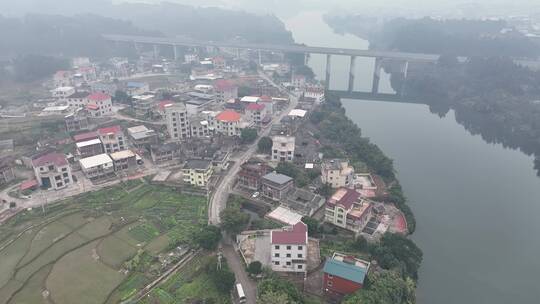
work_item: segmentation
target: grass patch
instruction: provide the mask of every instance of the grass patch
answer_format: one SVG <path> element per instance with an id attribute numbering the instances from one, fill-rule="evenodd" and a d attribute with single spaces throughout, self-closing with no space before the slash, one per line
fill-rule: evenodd
<path id="1" fill-rule="evenodd" d="M 149 254 L 154 255 L 154 256 L 167 249 L 170 243 L 170 238 L 166 235 L 162 235 L 152 240 L 145 248 L 145 249 Z"/>
<path id="2" fill-rule="evenodd" d="M 143 223 L 136 226 L 129 230 L 129 235 L 139 242 L 147 242 L 159 236 L 159 232 L 158 230 L 153 224 L 149 223 Z"/>
<path id="3" fill-rule="evenodd" d="M 56 221 L 44 226 L 37 232 L 32 240 L 29 250 L 19 264 L 25 264 L 29 262 L 37 256 L 48 247 L 49 247 L 61 239 L 67 236 L 72 230 L 71 228 L 62 222 Z"/>
<path id="4" fill-rule="evenodd" d="M 118 270 L 126 260 L 128 260 L 135 255 L 137 251 L 134 247 L 122 240 L 113 235 L 104 238 L 97 247 L 97 254 L 101 257 L 102 262 Z"/>
<path id="5" fill-rule="evenodd" d="M 100 262 L 96 257 L 95 252 L 95 246 L 99 242 L 95 241 L 80 248 L 66 255 L 56 263 L 47 279 L 46 284 L 51 293 L 52 300 L 56 303 L 86 303 L 90 304 L 94 303 L 99 304 L 104 302 L 109 294 L 125 279 L 124 275 Z"/>
<path id="6" fill-rule="evenodd" d="M 128 299 L 132 296 L 139 290 L 148 284 L 150 280 L 140 273 L 131 273 L 128 278 L 121 283 L 106 302 L 111 304 L 120 302 Z"/>
<path id="7" fill-rule="evenodd" d="M 0 253 L 0 286 L 3 286 L 8 283 L 8 282 L 14 273 L 17 265 L 26 252 L 34 236 L 36 231 L 29 230 L 3 250 Z"/>
<path id="8" fill-rule="evenodd" d="M 12 299 L 8 302 L 9 304 L 28 303 L 43 303 L 44 301 L 42 293 L 44 289 L 44 284 L 47 277 L 52 268 L 52 264 L 43 268 L 37 272 L 32 276 L 21 290 L 14 295 Z"/>

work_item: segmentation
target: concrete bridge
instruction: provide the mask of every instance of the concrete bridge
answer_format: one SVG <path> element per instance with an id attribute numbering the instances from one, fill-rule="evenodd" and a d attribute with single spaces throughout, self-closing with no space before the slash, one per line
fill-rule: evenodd
<path id="1" fill-rule="evenodd" d="M 415 53 L 397 52 L 353 49 L 305 46 L 299 45 L 283 45 L 230 42 L 201 41 L 185 38 L 158 37 L 119 35 L 103 35 L 106 40 L 119 43 L 132 43 L 137 49 L 139 45 L 153 45 L 155 56 L 157 57 L 160 46 L 167 46 L 172 47 L 176 61 L 179 55 L 176 47 L 206 47 L 227 48 L 239 50 L 244 49 L 258 51 L 259 55 L 259 61 L 261 61 L 261 52 L 278 52 L 299 54 L 303 54 L 307 60 L 309 54 L 321 54 L 326 55 L 326 86 L 329 88 L 331 73 L 331 63 L 332 55 L 346 56 L 350 56 L 349 81 L 348 86 L 349 92 L 353 92 L 353 86 L 355 78 L 355 63 L 357 57 L 362 57 L 375 58 L 375 68 L 373 74 L 373 79 L 372 94 L 378 94 L 378 90 L 382 64 L 383 60 L 390 60 L 394 62 L 400 62 L 401 66 L 401 72 L 405 78 L 408 70 L 409 62 L 430 63 L 438 62 L 440 55 Z"/>

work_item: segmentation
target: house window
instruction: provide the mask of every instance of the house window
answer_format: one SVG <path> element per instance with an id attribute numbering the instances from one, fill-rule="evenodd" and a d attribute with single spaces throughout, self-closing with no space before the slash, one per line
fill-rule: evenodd
<path id="1" fill-rule="evenodd" d="M 281 263 L 278 261 L 274 261 L 274 265 L 278 265 Z"/>
<path id="2" fill-rule="evenodd" d="M 327 284 L 329 287 L 333 286 L 333 282 L 332 281 L 328 281 Z"/>
<path id="3" fill-rule="evenodd" d="M 291 262 L 286 262 L 286 265 L 289 266 L 291 265 Z"/>
<path id="4" fill-rule="evenodd" d="M 328 275 L 328 279 L 333 279 L 333 275 L 329 274 Z"/>
<path id="5" fill-rule="evenodd" d="M 298 254 L 297 257 L 299 258 L 303 258 L 303 254 Z"/>
<path id="6" fill-rule="evenodd" d="M 291 250 L 291 246 L 287 246 L 286 248 L 287 250 Z"/>
<path id="7" fill-rule="evenodd" d="M 297 265 L 298 270 L 299 269 L 303 269 L 303 265 Z"/>
<path id="8" fill-rule="evenodd" d="M 289 258 L 291 257 L 291 254 L 287 253 L 289 254 L 286 254 L 286 257 Z"/>
<path id="9" fill-rule="evenodd" d="M 303 250 L 303 246 L 298 246 L 298 250 Z"/>
<path id="10" fill-rule="evenodd" d="M 276 253 L 275 252 L 274 257 L 280 257 L 280 254 L 278 253 Z"/>
<path id="11" fill-rule="evenodd" d="M 280 246 L 279 245 L 275 245 L 275 249 L 278 250 L 280 249 Z"/>

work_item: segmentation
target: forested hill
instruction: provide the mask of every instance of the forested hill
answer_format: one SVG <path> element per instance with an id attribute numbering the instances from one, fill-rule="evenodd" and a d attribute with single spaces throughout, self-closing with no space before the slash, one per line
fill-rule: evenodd
<path id="1" fill-rule="evenodd" d="M 70 17 L 55 15 L 30 15 L 20 18 L 9 18 L 0 16 L 0 37 L 3 41 L 0 45 L 0 56 L 7 58 L 29 54 L 64 56 L 106 56 L 107 50 L 104 46 L 105 42 L 101 36 L 104 33 L 143 35 L 161 35 L 156 31 L 148 31 L 135 27 L 131 22 L 112 19 L 95 15 L 81 15 Z"/>
<path id="2" fill-rule="evenodd" d="M 429 18 L 415 19 L 409 19 L 399 18 L 380 23 L 375 20 L 361 16 L 326 16 L 326 22 L 338 32 L 348 32 L 369 40 L 371 44 L 371 48 L 389 50 L 397 50 L 407 52 L 413 52 L 443 54 L 459 56 L 487 56 L 538 57 L 540 53 L 540 45 L 532 41 L 520 33 L 516 31 L 503 20 L 467 20 L 463 19 L 447 20 L 441 20 Z"/>

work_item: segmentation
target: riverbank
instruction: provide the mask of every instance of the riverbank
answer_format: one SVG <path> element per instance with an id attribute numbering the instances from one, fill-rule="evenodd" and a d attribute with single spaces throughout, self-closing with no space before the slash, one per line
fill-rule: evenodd
<path id="1" fill-rule="evenodd" d="M 345 110 L 338 97 L 327 94 L 325 103 L 313 112 L 310 117 L 310 122 L 315 125 L 319 133 L 315 135 L 323 142 L 331 142 L 331 151 L 326 151 L 327 154 L 341 155 L 347 158 L 355 168 L 362 167 L 382 177 L 388 186 L 388 190 L 386 194 L 374 199 L 395 205 L 405 215 L 410 235 L 415 231 L 416 223 L 413 213 L 407 204 L 400 185 L 396 177 L 392 160 L 386 156 L 378 146 L 370 142 L 368 138 L 362 136 L 360 128 L 346 116 Z M 371 296 L 382 300 L 386 295 L 381 286 L 385 284 L 390 284 L 402 293 L 402 297 L 392 298 L 391 303 L 415 303 L 415 289 L 418 272 L 423 256 L 422 251 L 408 238 L 400 234 L 386 233 L 379 242 L 367 244 L 361 237 L 354 241 L 350 248 L 354 248 L 366 258 L 377 261 L 377 265 L 381 267 L 381 271 L 371 272 L 370 284 L 364 289 L 347 299 L 344 303 L 354 303 L 363 302 Z M 321 246 L 326 246 L 324 239 Z"/>

